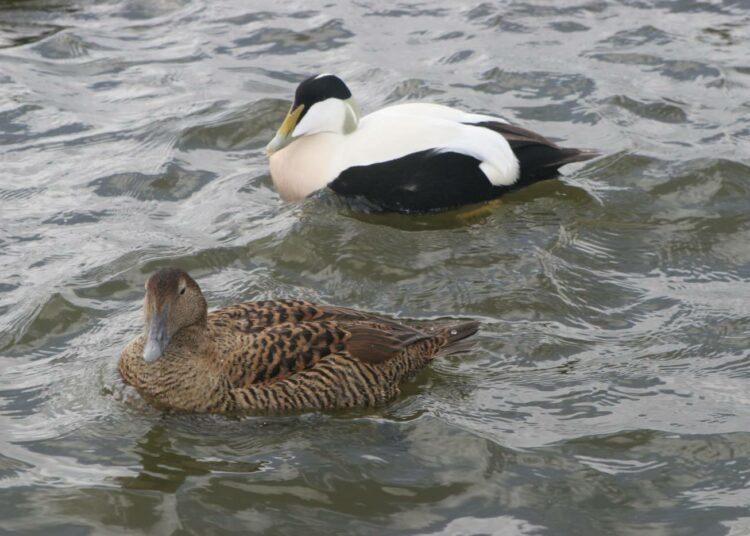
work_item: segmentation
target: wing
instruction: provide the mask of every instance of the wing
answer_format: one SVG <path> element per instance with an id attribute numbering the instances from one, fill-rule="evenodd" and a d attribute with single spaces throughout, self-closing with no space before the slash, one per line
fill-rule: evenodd
<path id="1" fill-rule="evenodd" d="M 394 106 L 371 114 L 361 119 L 358 129 L 342 139 L 342 150 L 339 156 L 341 171 L 357 166 L 364 166 L 396 160 L 423 152 L 444 153 L 455 153 L 472 157 L 480 162 L 481 171 L 491 184 L 497 186 L 506 186 L 514 183 L 518 177 L 518 163 L 507 141 L 492 130 L 474 127 L 473 123 L 503 120 L 475 114 L 470 114 L 438 105 L 415 104 Z"/>
<path id="2" fill-rule="evenodd" d="M 372 314 L 348 308 L 328 305 L 316 304 L 302 300 L 269 300 L 258 302 L 248 302 L 232 305 L 209 313 L 208 318 L 209 328 L 215 328 L 219 332 L 231 329 L 250 334 L 257 333 L 269 327 L 284 324 L 296 324 L 302 322 L 309 322 L 327 320 L 350 321 L 363 321 L 382 326 L 401 326 L 398 323 Z"/>
<path id="3" fill-rule="evenodd" d="M 520 164 L 520 177 L 517 184 L 518 187 L 540 180 L 556 176 L 558 168 L 569 163 L 583 161 L 599 156 L 599 152 L 583 149 L 563 148 L 541 135 L 518 126 L 499 121 L 480 121 L 469 123 L 473 126 L 488 129 L 503 136 L 509 144 Z"/>
<path id="4" fill-rule="evenodd" d="M 231 363 L 229 374 L 230 380 L 235 387 L 246 387 L 255 383 L 272 382 L 288 377 L 292 374 L 312 367 L 322 359 L 335 352 L 341 352 L 344 348 L 345 332 L 326 322 L 302 322 L 297 324 L 287 323 L 259 329 L 247 348 L 235 350 L 230 357 Z"/>
<path id="5" fill-rule="evenodd" d="M 362 198 L 382 209 L 407 212 L 424 212 L 481 202 L 539 181 L 556 177 L 559 167 L 568 163 L 587 160 L 599 155 L 594 151 L 563 148 L 539 134 L 498 120 L 470 122 L 460 125 L 461 129 L 453 131 L 436 129 L 436 133 L 417 141 L 413 129 L 406 128 L 398 129 L 397 114 L 384 114 L 391 119 L 394 133 L 387 143 L 399 145 L 401 151 L 424 146 L 425 141 L 432 141 L 435 146 L 432 150 L 423 150 L 386 160 L 351 166 L 343 170 L 329 186 L 336 192 L 345 196 Z M 430 119 L 415 114 L 399 116 L 404 125 L 412 125 L 416 120 L 438 126 L 447 121 L 442 119 Z M 381 148 L 381 155 L 397 153 Z"/>
<path id="6" fill-rule="evenodd" d="M 247 387 L 253 384 L 278 381 L 299 372 L 313 368 L 323 360 L 332 355 L 346 356 L 367 363 L 376 364 L 384 362 L 397 355 L 410 345 L 429 337 L 418 330 L 389 321 L 352 319 L 348 320 L 328 320 L 282 324 L 265 328 L 257 332 L 247 348 L 233 352 L 225 357 L 230 360 L 229 375 L 231 383 L 236 387 Z"/>
<path id="7" fill-rule="evenodd" d="M 310 303 L 300 300 L 270 300 L 258 302 L 248 302 L 232 305 L 209 313 L 208 318 L 209 324 L 217 326 L 223 329 L 230 327 L 246 333 L 253 333 L 270 326 L 290 322 L 294 323 L 315 318 L 318 313 L 317 309 Z"/>
<path id="8" fill-rule="evenodd" d="M 344 139 L 342 149 L 339 153 L 340 172 L 328 185 L 338 194 L 350 197 L 360 197 L 385 210 L 423 212 L 448 208 L 489 200 L 514 187 L 520 174 L 518 161 L 506 139 L 493 130 L 474 126 L 473 122 L 494 120 L 492 117 L 469 114 L 441 106 L 416 104 L 390 107 L 362 118 L 359 129 Z"/>
<path id="9" fill-rule="evenodd" d="M 432 337 L 407 326 L 395 324 L 385 326 L 368 323 L 346 324 L 344 330 L 348 332 L 349 336 L 346 341 L 345 351 L 357 360 L 372 364 L 377 364 L 385 362 L 398 355 L 408 347 L 418 342 Z"/>

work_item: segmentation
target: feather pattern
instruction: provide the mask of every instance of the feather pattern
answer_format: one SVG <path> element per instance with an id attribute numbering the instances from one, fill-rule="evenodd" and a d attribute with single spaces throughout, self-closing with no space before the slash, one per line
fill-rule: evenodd
<path id="1" fill-rule="evenodd" d="M 118 367 L 124 382 L 134 387 L 148 403 L 163 410 L 204 413 L 280 412 L 375 405 L 384 403 L 398 394 L 400 382 L 429 363 L 438 353 L 477 331 L 479 323 L 471 322 L 450 326 L 419 329 L 366 313 L 341 307 L 318 305 L 303 300 L 272 300 L 232 305 L 205 315 L 205 323 L 183 326 L 172 337 L 163 355 L 152 364 L 143 360 L 144 336 L 137 337 L 123 350 Z"/>

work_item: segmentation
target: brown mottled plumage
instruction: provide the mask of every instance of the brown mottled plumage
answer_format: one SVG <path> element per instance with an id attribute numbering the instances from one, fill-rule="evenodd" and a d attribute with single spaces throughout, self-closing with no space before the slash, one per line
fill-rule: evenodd
<path id="1" fill-rule="evenodd" d="M 145 333 L 131 341 L 121 355 L 118 367 L 123 380 L 134 387 L 148 403 L 163 410 L 205 413 L 276 412 L 378 405 L 399 394 L 398 384 L 406 377 L 424 367 L 443 349 L 478 331 L 478 322 L 468 322 L 451 326 L 417 329 L 351 309 L 314 304 L 299 300 L 280 300 L 241 303 L 208 313 L 206 302 L 197 284 L 185 271 L 166 267 L 152 275 L 147 284 L 144 303 Z"/>

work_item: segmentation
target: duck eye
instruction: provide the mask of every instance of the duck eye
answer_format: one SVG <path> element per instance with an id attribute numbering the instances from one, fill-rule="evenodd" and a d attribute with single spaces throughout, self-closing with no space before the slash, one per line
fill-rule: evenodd
<path id="1" fill-rule="evenodd" d="M 185 293 L 186 289 L 186 287 L 183 287 L 179 292 L 180 295 L 183 295 Z"/>

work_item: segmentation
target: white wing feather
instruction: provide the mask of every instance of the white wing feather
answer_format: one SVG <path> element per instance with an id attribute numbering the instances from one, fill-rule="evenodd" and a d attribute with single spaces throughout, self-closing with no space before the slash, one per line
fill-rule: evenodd
<path id="1" fill-rule="evenodd" d="M 343 170 L 354 165 L 367 165 L 396 159 L 413 153 L 431 150 L 438 152 L 456 152 L 474 157 L 481 162 L 480 168 L 493 185 L 511 185 L 519 178 L 519 164 L 507 141 L 499 134 L 489 129 L 477 127 L 466 123 L 476 123 L 486 121 L 504 121 L 494 117 L 467 113 L 444 106 L 423 103 L 392 106 L 363 117 L 357 130 L 342 139 L 342 152 L 339 167 Z"/>

